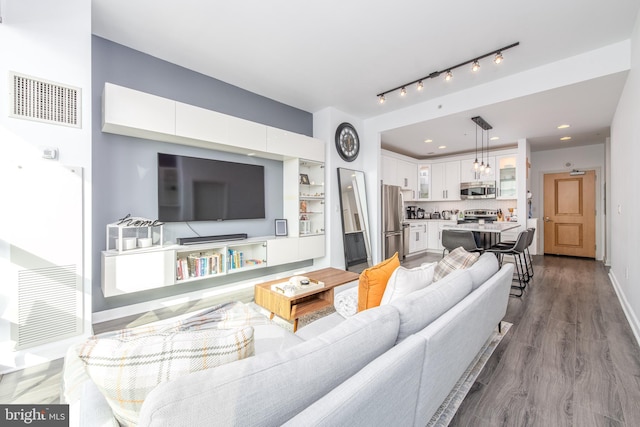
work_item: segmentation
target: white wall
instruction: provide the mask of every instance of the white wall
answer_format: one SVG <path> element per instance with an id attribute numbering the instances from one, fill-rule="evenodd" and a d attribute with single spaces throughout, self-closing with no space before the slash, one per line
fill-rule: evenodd
<path id="1" fill-rule="evenodd" d="M 0 92 L 8 95 L 8 72 L 12 71 L 61 84 L 79 87 L 82 91 L 81 106 L 82 128 L 75 128 L 8 117 L 8 103 L 5 95 L 0 103 L 0 138 L 3 150 L 0 160 L 0 174 L 4 178 L 21 165 L 36 166 L 45 162 L 48 170 L 55 164 L 84 168 L 84 190 L 82 206 L 85 221 L 76 225 L 84 236 L 80 265 L 84 291 L 84 334 L 91 334 L 90 278 L 91 274 L 90 240 L 91 212 L 91 116 L 90 112 L 91 82 L 91 2 L 84 0 L 64 0 L 53 2 L 38 0 L 22 0 L 2 2 L 2 21 L 0 28 Z M 5 351 L 12 346 L 9 332 L 15 320 L 12 311 L 17 286 L 16 271 L 23 267 L 15 263 L 16 254 L 21 248 L 12 245 L 11 232 L 19 232 L 33 240 L 49 240 L 52 234 L 61 234 L 55 223 L 46 223 L 51 216 L 48 210 L 55 209 L 58 214 L 75 207 L 48 205 L 47 201 L 33 201 L 40 219 L 38 224 L 26 224 L 20 211 L 21 207 L 12 203 L 7 196 L 12 189 L 20 186 L 20 182 L 10 182 L 6 179 L 0 179 L 0 195 L 3 205 L 0 211 L 0 275 L 2 282 L 0 293 L 0 371 L 59 358 L 72 340 L 15 352 Z M 60 159 L 55 162 L 41 159 L 42 147 L 57 147 Z M 58 255 L 50 250 L 29 254 L 32 259 L 40 258 L 44 262 L 56 259 Z M 63 242 L 48 242 L 43 247 L 58 247 L 57 252 L 64 250 Z M 50 183 L 42 179 L 43 190 Z M 7 217 L 14 219 L 8 224 Z"/>
<path id="2" fill-rule="evenodd" d="M 338 184 L 337 169 L 342 168 L 365 171 L 366 190 L 368 202 L 369 218 L 371 226 L 369 231 L 371 239 L 375 225 L 371 224 L 371 220 L 375 218 L 378 210 L 373 203 L 375 193 L 378 189 L 377 180 L 377 157 L 379 149 L 372 148 L 369 141 L 365 141 L 364 128 L 361 120 L 334 108 L 326 108 L 313 114 L 313 136 L 326 142 L 326 181 L 328 185 L 325 189 L 325 216 L 327 235 L 327 253 L 324 260 L 324 265 L 343 269 L 345 265 L 340 205 L 340 194 Z M 361 142 L 360 155 L 352 162 L 346 162 L 338 155 L 335 145 L 335 133 L 338 126 L 344 122 L 350 123 L 355 127 Z"/>
<path id="3" fill-rule="evenodd" d="M 640 157 L 640 86 L 640 17 L 638 17 L 631 41 L 631 69 L 611 125 L 611 190 L 609 195 L 611 199 L 611 230 L 610 277 L 621 301 L 636 337 L 640 342 L 640 261 L 640 230 L 637 214 L 640 210 L 640 198 L 638 192 L 638 183 L 640 183 L 640 169 L 637 164 Z"/>
<path id="4" fill-rule="evenodd" d="M 603 260 L 605 249 L 604 233 L 605 225 L 604 205 L 605 161 L 604 140 L 602 143 L 586 146 L 565 148 L 535 152 L 531 152 L 531 159 L 530 190 L 533 195 L 533 216 L 542 219 L 539 223 L 541 229 L 539 235 L 540 248 L 539 253 L 543 254 L 544 242 L 544 222 L 542 221 L 544 210 L 543 200 L 544 174 L 551 173 L 569 172 L 574 169 L 585 170 L 596 170 L 596 209 L 597 213 L 596 220 L 596 259 Z"/>

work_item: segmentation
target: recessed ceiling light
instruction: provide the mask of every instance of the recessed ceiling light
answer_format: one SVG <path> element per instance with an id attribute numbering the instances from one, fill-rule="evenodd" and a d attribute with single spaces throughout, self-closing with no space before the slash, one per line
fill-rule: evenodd
<path id="1" fill-rule="evenodd" d="M 434 141 L 431 139 L 425 139 L 424 142 L 426 143 L 430 143 Z"/>
<path id="2" fill-rule="evenodd" d="M 440 149 L 445 149 L 446 147 L 446 145 L 441 145 L 437 147 Z"/>
<path id="3" fill-rule="evenodd" d="M 498 136 L 494 136 L 489 139 L 492 141 L 499 140 L 500 138 Z"/>
<path id="4" fill-rule="evenodd" d="M 568 124 L 562 124 L 558 126 L 557 125 L 557 129 L 565 129 L 570 127 L 570 125 Z"/>
<path id="5" fill-rule="evenodd" d="M 562 141 L 565 141 L 573 139 L 569 136 L 566 136 L 559 139 Z"/>

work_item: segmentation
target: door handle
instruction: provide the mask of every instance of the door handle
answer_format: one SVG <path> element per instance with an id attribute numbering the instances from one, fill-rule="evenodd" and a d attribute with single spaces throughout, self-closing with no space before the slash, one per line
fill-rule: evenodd
<path id="1" fill-rule="evenodd" d="M 546 222 L 552 222 L 550 218 L 547 216 L 544 218 L 545 223 Z"/>

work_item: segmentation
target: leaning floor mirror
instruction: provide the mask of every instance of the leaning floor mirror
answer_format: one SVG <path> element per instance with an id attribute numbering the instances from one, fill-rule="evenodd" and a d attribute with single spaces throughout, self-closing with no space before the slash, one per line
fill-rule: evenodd
<path id="1" fill-rule="evenodd" d="M 350 271 L 359 272 L 372 265 L 371 251 L 369 235 L 369 218 L 368 214 L 364 172 L 342 168 L 338 168 L 338 182 L 340 190 L 340 201 L 345 259 L 345 268 Z"/>

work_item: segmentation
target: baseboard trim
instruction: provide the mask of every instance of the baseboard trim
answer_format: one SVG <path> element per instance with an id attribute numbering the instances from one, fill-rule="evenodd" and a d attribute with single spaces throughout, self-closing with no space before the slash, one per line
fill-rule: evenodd
<path id="1" fill-rule="evenodd" d="M 234 293 L 245 290 L 249 288 L 253 289 L 255 285 L 266 281 L 282 279 L 294 275 L 304 275 L 304 273 L 321 268 L 316 265 L 305 266 L 305 267 L 292 269 L 254 278 L 223 285 L 216 286 L 212 288 L 207 288 L 177 295 L 143 302 L 92 313 L 92 324 L 118 319 L 180 304 L 190 301 L 195 301 L 200 299 Z"/>
<path id="2" fill-rule="evenodd" d="M 614 273 L 610 270 L 608 275 L 620 302 L 624 313 L 629 323 L 633 333 L 636 339 L 636 343 L 640 346 L 640 323 L 626 297 Z"/>

